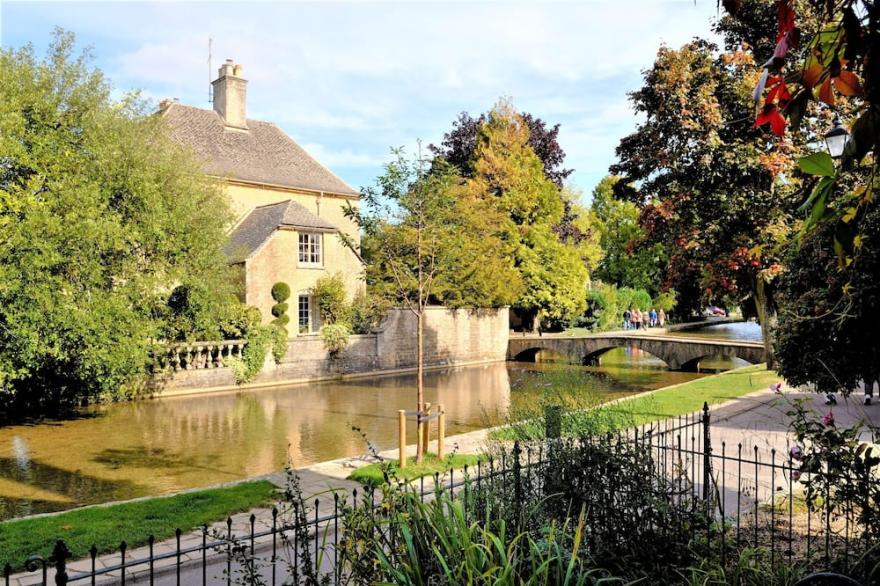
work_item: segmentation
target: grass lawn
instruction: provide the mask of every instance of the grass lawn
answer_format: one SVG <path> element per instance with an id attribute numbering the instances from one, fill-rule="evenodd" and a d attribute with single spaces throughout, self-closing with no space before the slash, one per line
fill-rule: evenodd
<path id="1" fill-rule="evenodd" d="M 379 486 L 385 482 L 384 474 L 386 469 L 398 479 L 407 481 L 419 478 L 423 476 L 431 476 L 435 473 L 444 473 L 451 468 L 460 469 L 466 466 L 475 466 L 481 456 L 465 454 L 452 454 L 445 457 L 442 461 L 434 454 L 425 454 L 422 465 L 417 465 L 414 458 L 408 458 L 406 467 L 400 470 L 398 460 L 391 460 L 368 465 L 358 468 L 350 474 L 349 479 L 359 482 L 366 486 Z"/>
<path id="2" fill-rule="evenodd" d="M 602 405 L 589 409 L 570 411 L 563 414 L 562 423 L 562 435 L 573 436 L 588 433 L 601 433 L 643 424 L 676 416 L 688 414 L 700 410 L 705 402 L 712 406 L 767 387 L 780 379 L 776 372 L 767 370 L 764 363 L 737 369 L 672 386 L 618 401 L 612 404 Z M 493 431 L 491 437 L 498 440 L 531 439 L 543 438 L 544 432 L 544 418 L 539 416 L 528 420 L 504 426 Z"/>
<path id="3" fill-rule="evenodd" d="M 703 407 L 705 401 L 710 407 L 761 389 L 767 389 L 769 385 L 781 380 L 776 371 L 768 371 L 763 363 L 729 371 L 665 388 L 652 393 L 633 397 L 602 408 L 612 412 L 617 411 L 624 412 L 632 417 L 633 423 L 637 425 L 697 411 Z"/>
<path id="4" fill-rule="evenodd" d="M 173 537 L 176 528 L 186 531 L 205 524 L 224 519 L 229 515 L 267 504 L 276 498 L 276 487 L 270 481 L 255 481 L 230 486 L 107 506 L 90 507 L 48 516 L 0 522 L 0 568 L 9 563 L 15 571 L 22 569 L 27 556 L 37 554 L 48 557 L 57 538 L 62 538 L 72 552 L 74 559 L 87 557 L 92 544 L 97 546 L 99 554 L 117 550 L 124 539 L 129 549 L 146 544 L 151 533 L 157 541 Z"/>

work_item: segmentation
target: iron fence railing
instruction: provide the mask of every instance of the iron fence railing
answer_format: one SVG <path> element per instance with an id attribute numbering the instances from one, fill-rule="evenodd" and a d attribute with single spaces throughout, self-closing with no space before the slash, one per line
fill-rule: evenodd
<path id="1" fill-rule="evenodd" d="M 795 498 L 798 483 L 791 457 L 779 458 L 775 451 L 712 445 L 709 408 L 701 412 L 641 426 L 602 439 L 643 448 L 649 453 L 654 472 L 674 485 L 669 504 L 695 516 L 703 515 L 712 522 L 662 530 L 686 530 L 724 564 L 731 553 L 744 547 L 761 548 L 769 554 L 771 566 L 777 563 L 801 564 L 816 571 L 832 567 L 848 572 L 859 554 L 877 544 L 869 543 L 854 511 L 807 506 Z M 263 584 L 300 584 L 304 563 L 337 583 L 345 576 L 346 561 L 339 542 L 344 536 L 344 507 L 355 506 L 372 515 L 382 504 L 382 493 L 369 489 L 350 492 L 337 491 L 311 499 L 305 504 L 283 502 L 262 520 L 251 514 L 248 527 L 235 529 L 229 518 L 224 531 L 203 526 L 195 535 L 177 529 L 173 540 L 157 543 L 152 537 L 133 551 L 123 541 L 115 553 L 103 556 L 94 546 L 86 559 L 72 560 L 67 544 L 60 539 L 48 557 L 31 556 L 18 569 L 7 564 L 2 573 L 6 584 L 102 584 L 106 583 L 193 584 L 230 584 L 245 570 L 258 573 Z M 464 502 L 467 515 L 480 505 L 472 498 L 491 484 L 513 492 L 515 502 L 520 503 L 524 492 L 545 492 L 557 441 L 592 442 L 597 438 L 511 444 L 475 466 L 417 481 L 407 489 L 416 491 L 423 500 L 433 498 L 439 489 Z M 614 507 L 614 502 L 587 501 L 593 510 L 587 519 L 601 519 L 601 507 Z M 244 568 L 246 560 L 262 556 L 265 560 L 257 567 Z"/>

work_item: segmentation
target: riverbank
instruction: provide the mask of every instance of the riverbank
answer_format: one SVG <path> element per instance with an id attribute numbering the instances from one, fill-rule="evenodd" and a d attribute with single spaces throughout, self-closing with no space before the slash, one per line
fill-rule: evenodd
<path id="1" fill-rule="evenodd" d="M 125 538 L 129 548 L 145 544 L 151 530 L 158 540 L 173 534 L 173 529 L 179 526 L 184 531 L 184 542 L 201 539 L 201 532 L 191 533 L 191 528 L 232 516 L 234 526 L 240 531 L 248 530 L 251 513 L 262 527 L 271 523 L 271 508 L 260 507 L 236 514 L 232 514 L 244 510 L 238 501 L 214 506 L 184 506 L 187 515 L 161 513 L 178 498 L 204 491 L 102 505 L 0 523 L 0 552 L 14 552 L 20 561 L 22 551 L 46 553 L 58 537 L 66 539 L 72 534 L 65 519 L 77 519 L 77 527 L 94 515 L 106 515 L 107 511 L 120 512 L 109 517 L 117 522 L 96 523 L 87 539 L 100 544 L 100 551 L 112 550 Z M 609 403 L 608 408 L 636 412 L 640 423 L 694 411 L 705 401 L 715 405 L 733 397 L 747 394 L 767 382 L 757 366 L 742 369 L 666 387 Z M 297 471 L 305 495 L 310 498 L 336 490 L 342 490 L 349 493 L 360 485 L 347 479 L 356 468 L 373 464 L 373 459 L 361 456 L 335 459 L 310 466 Z M 485 429 L 447 437 L 447 452 L 459 454 L 478 454 L 486 448 L 495 430 Z M 286 480 L 284 473 L 279 472 L 263 477 L 278 487 L 284 487 Z M 167 523 L 165 533 L 158 531 L 155 523 L 137 524 L 137 518 L 161 520 Z M 397 460 L 397 450 L 391 449 L 379 452 L 380 459 Z M 415 444 L 408 447 L 408 455 L 415 455 Z M 203 515 L 196 520 L 189 515 L 195 511 Z M 225 523 L 220 522 L 219 529 L 225 529 Z M 13 524 L 15 531 L 7 531 Z M 137 511 L 133 515 L 124 511 Z"/>

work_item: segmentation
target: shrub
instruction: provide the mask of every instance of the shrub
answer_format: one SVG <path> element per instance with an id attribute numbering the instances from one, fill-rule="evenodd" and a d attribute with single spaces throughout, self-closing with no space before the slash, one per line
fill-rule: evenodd
<path id="1" fill-rule="evenodd" d="M 635 291 L 633 298 L 633 302 L 636 306 L 638 308 L 642 310 L 648 309 L 651 307 L 652 301 L 650 294 L 646 290 L 642 289 L 639 289 Z"/>
<path id="2" fill-rule="evenodd" d="M 273 331 L 272 340 L 272 350 L 273 358 L 276 364 L 281 364 L 287 352 L 288 332 L 286 328 L 276 325 L 271 326 Z"/>
<path id="3" fill-rule="evenodd" d="M 621 287 L 617 289 L 618 302 L 618 306 L 621 312 L 627 309 L 634 308 L 636 291 L 634 289 L 627 287 Z"/>
<path id="4" fill-rule="evenodd" d="M 675 290 L 668 290 L 670 291 L 663 292 L 657 295 L 653 301 L 653 305 L 658 311 L 662 309 L 667 313 L 671 312 L 675 307 L 677 303 L 677 294 Z"/>
<path id="5" fill-rule="evenodd" d="M 622 310 L 618 305 L 618 288 L 612 284 L 597 282 L 586 292 L 587 309 L 584 315 L 575 322 L 576 326 L 589 328 L 595 331 L 602 331 L 617 328 L 621 318 Z"/>
<path id="6" fill-rule="evenodd" d="M 241 385 L 253 380 L 263 367 L 266 355 L 273 343 L 274 332 L 271 326 L 256 325 L 248 330 L 244 338 L 247 342 L 242 353 L 242 359 L 231 358 L 226 361 L 232 370 L 236 384 Z"/>
<path id="7" fill-rule="evenodd" d="M 273 298 L 277 303 L 271 308 L 271 314 L 276 317 L 271 324 L 277 328 L 284 330 L 285 338 L 287 333 L 285 328 L 290 320 L 287 311 L 289 306 L 285 301 L 290 297 L 291 291 L 289 285 L 283 282 L 279 282 L 274 284 L 271 290 L 271 294 Z M 280 360 L 276 358 L 276 363 Z"/>
<path id="8" fill-rule="evenodd" d="M 227 359 L 227 364 L 232 370 L 236 384 L 244 384 L 252 381 L 261 370 L 264 364 L 267 353 L 271 350 L 275 364 L 280 364 L 286 354 L 287 348 L 288 334 L 287 330 L 274 324 L 266 325 L 255 324 L 250 327 L 243 338 L 247 343 L 244 348 L 241 360 L 234 357 Z"/>
<path id="9" fill-rule="evenodd" d="M 318 308 L 322 323 L 327 324 L 333 324 L 347 321 L 348 307 L 346 301 L 346 288 L 341 272 L 330 276 L 324 276 L 319 279 L 313 288 L 313 292 Z"/>
<path id="10" fill-rule="evenodd" d="M 347 324 L 341 323 L 333 323 L 324 325 L 321 329 L 321 335 L 326 348 L 333 358 L 343 349 L 347 346 L 349 336 L 351 332 Z"/>
<path id="11" fill-rule="evenodd" d="M 369 295 L 364 291 L 359 291 L 354 297 L 349 309 L 349 320 L 353 334 L 368 334 L 373 332 L 379 325 L 389 309 L 390 305 L 387 301 L 379 297 Z"/>

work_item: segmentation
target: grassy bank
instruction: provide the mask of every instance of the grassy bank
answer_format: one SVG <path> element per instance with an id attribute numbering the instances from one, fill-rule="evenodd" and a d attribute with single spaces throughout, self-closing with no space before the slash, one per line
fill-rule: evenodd
<path id="1" fill-rule="evenodd" d="M 0 569 L 8 563 L 16 570 L 20 570 L 29 555 L 38 554 L 47 558 L 57 538 L 63 538 L 75 558 L 87 557 L 93 543 L 97 548 L 99 554 L 117 550 L 121 542 L 125 539 L 128 549 L 146 544 L 151 534 L 157 541 L 173 537 L 176 527 L 186 531 L 271 502 L 276 495 L 276 487 L 269 481 L 257 481 L 230 486 L 107 506 L 90 507 L 53 515 L 0 522 Z"/>
<path id="2" fill-rule="evenodd" d="M 436 473 L 443 473 L 451 468 L 460 469 L 466 466 L 476 466 L 480 456 L 465 454 L 455 454 L 445 457 L 442 461 L 434 454 L 426 454 L 422 463 L 417 465 L 414 458 L 408 458 L 406 467 L 399 469 L 399 460 L 393 460 L 372 464 L 358 468 L 348 478 L 367 486 L 379 486 L 385 482 L 385 473 L 404 481 L 414 480 L 423 476 L 432 476 Z"/>
<path id="3" fill-rule="evenodd" d="M 629 398 L 610 404 L 581 409 L 565 409 L 562 422 L 563 435 L 578 435 L 584 433 L 601 433 L 695 412 L 702 408 L 704 402 L 712 406 L 765 388 L 781 379 L 776 372 L 767 370 L 764 364 L 742 368 L 668 387 Z M 533 417 L 504 426 L 492 432 L 491 437 L 499 440 L 543 438 L 545 422 L 541 413 L 535 413 Z"/>

